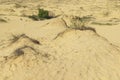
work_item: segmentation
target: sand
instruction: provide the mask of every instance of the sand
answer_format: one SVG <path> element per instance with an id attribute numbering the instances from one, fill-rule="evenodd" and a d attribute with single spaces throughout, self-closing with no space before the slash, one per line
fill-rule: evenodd
<path id="1" fill-rule="evenodd" d="M 0 80 L 120 80 L 120 36 L 119 37 L 120 31 L 120 19 L 118 14 L 120 13 L 119 9 L 120 3 L 118 0 L 100 0 L 102 1 L 96 0 L 70 0 L 72 1 L 66 0 L 60 0 L 62 1 L 54 0 L 8 0 L 10 1 L 4 0 L 0 0 Z M 42 20 L 35 21 L 28 17 L 29 16 L 38 14 L 38 8 L 42 8 L 46 10 L 50 11 L 51 15 L 55 16 L 54 18 Z M 71 21 L 74 20 L 75 21 L 76 16 L 81 18 L 88 17 L 91 19 L 85 19 L 84 26 L 86 27 L 79 27 L 73 26 Z M 76 25 L 81 25 L 79 23 Z"/>

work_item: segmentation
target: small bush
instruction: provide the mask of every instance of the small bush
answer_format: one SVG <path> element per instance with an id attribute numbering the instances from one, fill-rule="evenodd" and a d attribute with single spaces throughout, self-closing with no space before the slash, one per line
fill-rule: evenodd
<path id="1" fill-rule="evenodd" d="M 39 10 L 38 15 L 38 17 L 41 19 L 49 19 L 50 18 L 49 13 L 48 11 L 43 9 L 39 9 L 38 12 Z"/>
<path id="2" fill-rule="evenodd" d="M 37 21 L 40 20 L 49 19 L 54 17 L 55 16 L 52 12 L 52 15 L 50 15 L 50 12 L 46 10 L 42 9 L 38 9 L 38 14 L 37 15 L 27 16 L 30 18 Z"/>

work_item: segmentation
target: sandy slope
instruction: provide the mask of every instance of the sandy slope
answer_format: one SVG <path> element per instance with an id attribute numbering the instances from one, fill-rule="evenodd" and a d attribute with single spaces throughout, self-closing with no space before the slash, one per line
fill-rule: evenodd
<path id="1" fill-rule="evenodd" d="M 54 0 L 26 0 L 8 0 L 10 1 L 4 0 L 0 0 L 0 57 L 0 80 L 120 80 L 120 40 L 119 36 L 120 30 L 120 26 L 119 28 L 120 22 L 119 15 L 115 15 L 120 13 L 119 8 L 119 0 L 109 0 L 111 1 L 105 0 L 70 0 L 72 1 L 66 0 L 60 0 L 62 1 Z M 68 28 L 72 25 L 70 21 L 73 16 L 80 16 L 78 17 L 89 16 L 93 18 L 84 25 L 87 27 L 95 28 L 96 32 L 89 30 L 79 30 Z M 47 10 L 52 11 L 55 15 L 59 15 L 58 17 L 46 20 L 34 21 L 26 16 L 32 15 L 36 15 L 38 13 L 37 10 L 39 8 L 43 8 Z"/>
<path id="2" fill-rule="evenodd" d="M 93 79 L 97 80 L 101 79 L 102 80 L 115 80 L 113 79 L 119 80 L 120 72 L 119 73 L 120 59 L 119 61 L 120 53 L 119 55 L 120 50 L 115 46 L 111 44 L 105 39 L 101 37 L 95 33 L 91 31 L 67 30 L 61 34 L 61 35 L 54 39 L 51 43 L 42 45 L 41 44 L 37 44 L 31 41 L 30 38 L 22 37 L 21 37 L 15 42 L 0 51 L 4 53 L 5 54 L 1 56 L 1 73 L 0 78 L 3 79 L 16 80 L 16 79 L 20 80 L 24 80 L 28 79 L 33 80 L 57 80 L 69 80 L 80 80 L 78 79 L 85 80 L 93 80 Z M 5 53 L 8 49 L 10 51 L 6 53 Z"/>

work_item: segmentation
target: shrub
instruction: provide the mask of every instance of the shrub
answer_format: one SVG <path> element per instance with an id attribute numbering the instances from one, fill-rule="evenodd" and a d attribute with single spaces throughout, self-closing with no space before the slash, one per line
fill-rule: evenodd
<path id="1" fill-rule="evenodd" d="M 37 15 L 27 16 L 30 18 L 37 21 L 40 20 L 53 18 L 54 15 L 52 15 L 54 14 L 50 15 L 50 12 L 46 10 L 42 9 L 38 9 L 38 14 Z"/>
<path id="2" fill-rule="evenodd" d="M 49 16 L 49 12 L 48 11 L 43 9 L 39 9 L 38 11 L 39 11 L 38 13 L 38 17 L 41 19 L 49 19 L 50 17 Z"/>

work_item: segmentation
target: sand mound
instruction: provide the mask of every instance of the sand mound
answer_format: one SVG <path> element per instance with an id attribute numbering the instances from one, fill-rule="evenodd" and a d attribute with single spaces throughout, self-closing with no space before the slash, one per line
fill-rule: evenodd
<path id="1" fill-rule="evenodd" d="M 55 18 L 57 19 L 51 19 L 53 20 L 49 21 L 49 23 L 41 27 L 39 31 L 40 32 L 39 37 L 40 37 L 45 41 L 50 41 L 54 39 L 54 37 L 56 37 L 58 33 L 62 32 L 62 31 L 66 30 L 67 26 L 65 22 L 63 22 L 65 21 L 60 18 Z"/>
<path id="2" fill-rule="evenodd" d="M 77 30 L 69 29 L 71 30 L 66 30 L 62 32 L 48 45 L 38 45 L 39 42 L 33 39 L 32 39 L 25 35 L 22 35 L 15 41 L 13 43 L 9 48 L 3 48 L 7 50 L 13 49 L 12 50 L 11 55 L 7 55 L 7 57 L 3 55 L 4 60 L 1 60 L 0 67 L 0 79 L 3 80 L 119 80 L 120 74 L 119 70 L 120 66 L 120 52 L 115 46 L 110 43 L 104 38 L 98 35 L 94 32 L 90 30 L 80 31 L 82 30 Z"/>
<path id="3" fill-rule="evenodd" d="M 9 44 L 8 42 L 6 46 L 2 45 L 4 46 L 0 49 L 0 56 L 10 56 L 11 54 L 12 53 L 17 50 L 26 46 L 34 46 L 36 44 L 40 44 L 39 41 L 35 40 L 31 38 L 30 38 L 24 34 L 20 35 L 16 35 L 15 37 L 15 34 L 11 40 L 10 38 Z"/>
<path id="4" fill-rule="evenodd" d="M 119 9 L 120 5 L 118 0 L 113 1 L 103 0 L 66 0 L 29 0 L 0 0 L 1 5 L 0 6 L 0 24 L 1 28 L 0 35 L 0 80 L 120 80 L 120 70 L 119 72 L 120 64 L 120 48 L 112 44 L 106 39 L 97 34 L 97 32 L 103 34 L 103 37 L 107 33 L 105 37 L 109 37 L 109 36 L 113 38 L 112 34 L 117 31 L 119 35 L 119 28 L 115 27 L 119 25 L 119 15 L 115 15 L 120 13 Z M 47 10 L 52 12 L 56 15 L 60 15 L 60 16 L 47 20 L 33 21 L 26 16 L 38 14 L 38 10 L 39 8 Z M 73 28 L 77 26 L 71 27 L 71 20 L 73 16 L 77 16 L 83 19 L 88 16 L 92 17 L 95 20 L 89 20 L 93 23 L 87 26 L 94 26 L 92 27 Z M 12 36 L 14 37 L 6 42 L 6 38 L 8 38 L 8 34 L 13 34 L 11 33 L 19 34 L 24 33 L 26 34 Z M 119 41 L 118 36 L 113 35 L 117 37 L 116 40 Z M 111 19 L 115 19 L 115 21 L 111 21 Z M 118 24 L 112 24 L 116 22 Z M 85 27 L 87 24 L 85 22 Z"/>
<path id="5" fill-rule="evenodd" d="M 92 31 L 87 30 L 89 31 L 72 30 L 69 30 L 65 31 L 58 36 L 53 43 L 55 44 L 55 48 L 58 50 L 59 49 L 58 53 L 57 54 L 59 53 L 59 57 L 62 62 L 65 66 L 66 71 L 64 75 L 64 79 L 67 80 L 115 80 L 119 80 L 120 74 L 119 70 L 120 62 L 120 51 L 114 46 L 108 42 L 105 38 L 101 37 Z"/>

